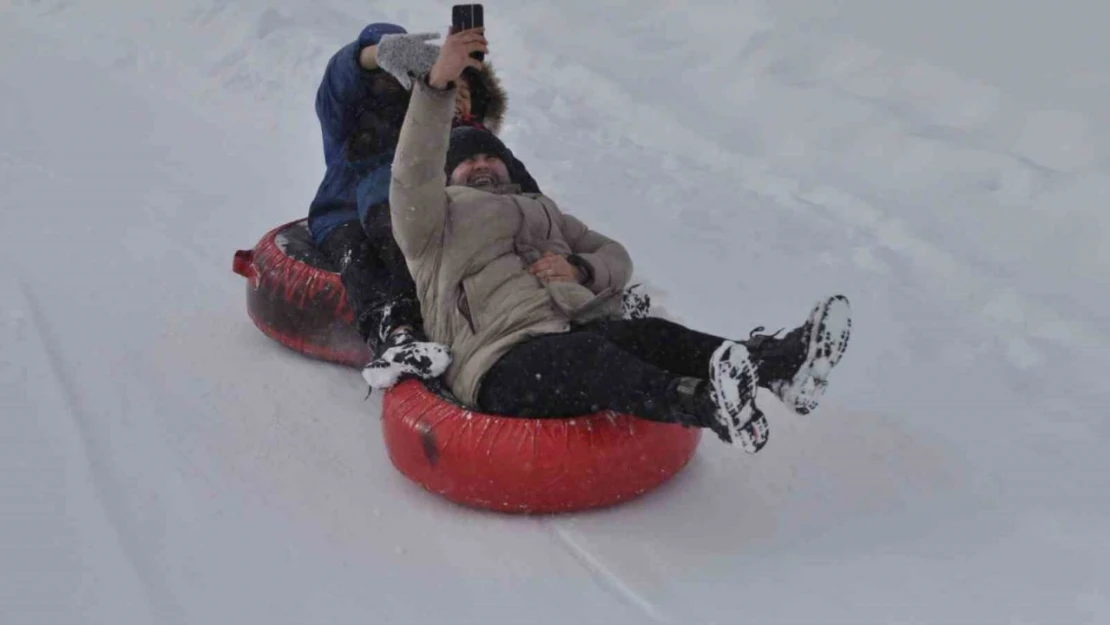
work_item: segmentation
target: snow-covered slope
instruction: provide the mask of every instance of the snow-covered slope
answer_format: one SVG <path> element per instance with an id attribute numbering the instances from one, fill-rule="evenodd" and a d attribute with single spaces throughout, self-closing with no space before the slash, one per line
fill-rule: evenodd
<path id="1" fill-rule="evenodd" d="M 512 97 L 504 137 L 559 203 L 625 243 L 666 313 L 699 328 L 734 336 L 799 322 L 815 297 L 836 290 L 853 298 L 857 333 L 820 412 L 805 419 L 789 416 L 767 399 L 773 441 L 762 454 L 746 457 L 707 439 L 689 469 L 656 493 L 614 510 L 550 518 L 511 518 L 460 509 L 423 493 L 391 468 L 378 432 L 379 398 L 367 400 L 357 372 L 299 357 L 264 338 L 245 318 L 242 281 L 230 272 L 230 257 L 274 225 L 304 215 L 323 168 L 312 97 L 325 61 L 368 21 L 395 20 L 414 30 L 444 30 L 450 6 L 425 0 L 180 2 L 16 0 L 0 10 L 0 623 L 775 623 L 1097 623 L 1110 619 L 1109 403 L 1110 305 L 1110 47 L 1101 35 L 1109 9 L 1094 0 L 1036 3 L 797 2 L 568 2 L 486 5 L 492 56 Z"/>

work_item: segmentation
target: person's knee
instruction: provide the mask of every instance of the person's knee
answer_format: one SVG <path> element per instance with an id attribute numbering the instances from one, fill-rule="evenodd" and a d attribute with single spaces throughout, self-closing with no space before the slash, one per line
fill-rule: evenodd
<path id="1" fill-rule="evenodd" d="M 351 250 L 357 250 L 365 243 L 366 239 L 358 223 L 353 221 L 338 224 L 334 227 L 317 243 L 317 247 L 338 267 L 351 259 L 354 254 Z"/>

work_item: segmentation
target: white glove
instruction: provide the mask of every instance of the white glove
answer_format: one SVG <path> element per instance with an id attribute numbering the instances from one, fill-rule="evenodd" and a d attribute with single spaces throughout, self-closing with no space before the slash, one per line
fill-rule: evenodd
<path id="1" fill-rule="evenodd" d="M 439 56 L 440 48 L 425 42 L 440 38 L 440 33 L 420 33 L 418 34 L 389 34 L 383 36 L 377 46 L 376 56 L 378 65 L 396 78 L 406 90 L 412 90 L 413 80 L 425 75 L 429 72 Z"/>

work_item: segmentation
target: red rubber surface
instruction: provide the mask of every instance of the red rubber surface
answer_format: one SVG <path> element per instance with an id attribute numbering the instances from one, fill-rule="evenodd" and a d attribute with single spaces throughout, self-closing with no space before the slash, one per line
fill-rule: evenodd
<path id="1" fill-rule="evenodd" d="M 411 379 L 393 388 L 385 395 L 382 424 L 387 450 L 396 469 L 430 491 L 467 506 L 513 513 L 557 513 L 601 507 L 632 499 L 659 486 L 684 468 L 696 451 L 702 433 L 699 429 L 653 422 L 630 416 L 607 412 L 571 419 L 524 419 L 484 415 L 447 402 Z"/>
<path id="2" fill-rule="evenodd" d="M 370 352 L 353 325 L 353 312 L 347 300 L 346 293 L 338 274 L 292 258 L 282 250 L 276 239 L 284 230 L 303 222 L 295 221 L 278 227 L 265 234 L 253 249 L 236 251 L 232 270 L 247 278 L 247 301 L 248 315 L 260 331 L 281 344 L 310 357 L 360 368 L 372 359 Z"/>

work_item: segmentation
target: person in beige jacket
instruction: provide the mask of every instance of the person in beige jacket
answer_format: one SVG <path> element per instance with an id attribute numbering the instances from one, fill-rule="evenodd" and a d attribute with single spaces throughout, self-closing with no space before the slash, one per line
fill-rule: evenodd
<path id="1" fill-rule="evenodd" d="M 709 428 L 722 439 L 754 453 L 767 442 L 768 424 L 754 403 L 757 383 L 772 390 L 790 407 L 803 414 L 812 411 L 824 389 L 829 370 L 840 360 L 848 341 L 851 320 L 847 299 L 838 295 L 819 302 L 804 325 L 782 338 L 752 333 L 749 340 L 739 342 L 700 333 L 660 318 L 619 319 L 621 293 L 634 269 L 625 247 L 561 210 L 547 195 L 521 192 L 506 166 L 514 156 L 494 134 L 473 127 L 450 128 L 457 79 L 465 68 L 478 64 L 469 54 L 489 51 L 482 29 L 448 35 L 430 72 L 415 82 L 392 167 L 390 204 L 394 235 L 414 278 L 429 339 L 449 346 L 453 359 L 444 376 L 449 389 L 461 403 L 490 413 L 526 417 L 568 417 L 607 409 L 648 419 Z"/>

